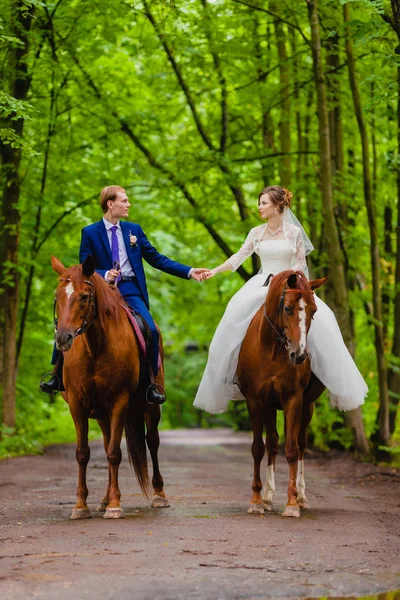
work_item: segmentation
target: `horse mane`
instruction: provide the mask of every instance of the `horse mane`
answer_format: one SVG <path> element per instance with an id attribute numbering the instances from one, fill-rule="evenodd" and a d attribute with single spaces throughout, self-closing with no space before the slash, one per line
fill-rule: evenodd
<path id="1" fill-rule="evenodd" d="M 289 276 L 295 274 L 297 275 L 296 282 L 296 288 L 288 288 L 288 290 L 293 289 L 299 290 L 307 303 L 315 303 L 313 292 L 306 277 L 302 271 L 286 270 L 274 275 L 271 281 L 266 301 L 266 305 L 270 314 L 277 314 L 280 299 L 283 289 L 287 283 Z"/>
<path id="2" fill-rule="evenodd" d="M 110 285 L 96 272 L 90 277 L 84 275 L 82 269 L 82 265 L 76 265 L 69 268 L 63 276 L 69 278 L 72 283 L 83 285 L 85 281 L 91 281 L 95 292 L 97 309 L 97 315 L 101 328 L 104 329 L 108 321 L 117 321 L 120 317 L 121 306 L 123 299 L 117 287 Z"/>

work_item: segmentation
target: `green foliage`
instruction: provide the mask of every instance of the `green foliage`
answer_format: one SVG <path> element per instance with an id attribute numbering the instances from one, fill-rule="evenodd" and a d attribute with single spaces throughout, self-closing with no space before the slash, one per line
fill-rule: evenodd
<path id="1" fill-rule="evenodd" d="M 316 249 L 309 262 L 314 276 L 325 276 L 327 262 L 319 187 L 318 132 L 311 50 L 299 31 L 310 37 L 306 2 L 294 2 L 289 11 L 282 6 L 290 75 L 289 90 L 281 90 L 278 53 L 272 17 L 238 3 L 179 0 L 172 2 L 81 1 L 71 0 L 46 4 L 37 0 L 23 4 L 35 10 L 28 60 L 31 85 L 27 102 L 16 101 L 10 85 L 0 95 L 0 144 L 18 146 L 23 152 L 19 209 L 21 216 L 19 259 L 21 320 L 32 268 L 33 276 L 18 372 L 18 418 L 15 436 L 3 433 L 0 454 L 37 450 L 43 444 L 74 439 L 72 422 L 60 397 L 52 405 L 37 389 L 41 374 L 48 370 L 53 337 L 52 304 L 56 278 L 50 267 L 51 253 L 68 265 L 77 263 L 81 228 L 101 217 L 97 196 L 102 186 L 117 182 L 126 188 L 132 204 L 131 219 L 140 223 L 153 244 L 163 253 L 188 265 L 214 267 L 227 257 L 215 238 L 219 235 L 232 253 L 237 250 L 249 229 L 258 224 L 257 195 L 264 184 L 282 183 L 279 126 L 287 117 L 282 110 L 282 94 L 288 92 L 291 102 L 291 189 L 294 193 L 294 209 L 309 232 Z M 225 274 L 202 285 L 174 278 L 146 267 L 153 314 L 162 328 L 165 348 L 168 401 L 163 410 L 163 427 L 230 425 L 248 428 L 248 417 L 243 403 L 232 404 L 225 415 L 211 416 L 191 408 L 212 335 L 230 297 L 244 282 L 238 274 Z M 345 165 L 343 176 L 335 181 L 335 202 L 343 208 L 337 217 L 349 267 L 349 308 L 354 312 L 358 364 L 371 389 L 363 411 L 367 435 L 374 433 L 379 402 L 372 320 L 366 309 L 371 303 L 370 242 L 363 196 L 361 149 L 344 60 L 342 7 L 331 2 L 321 2 L 324 59 L 328 57 L 329 43 L 338 34 L 341 66 L 326 75 L 332 111 L 340 100 Z M 378 232 L 384 260 L 385 285 L 393 299 L 394 248 L 388 249 L 384 221 L 385 208 L 392 207 L 392 228 L 396 222 L 394 203 L 398 162 L 396 117 L 398 56 L 393 52 L 398 40 L 381 15 L 391 7 L 382 0 L 352 2 L 351 30 L 357 55 L 356 64 L 363 104 L 377 157 L 375 186 Z M 350 438 L 341 414 L 331 410 L 325 397 L 318 403 L 312 427 L 315 444 L 326 449 L 333 443 L 349 448 Z M 10 2 L 0 6 L 1 67 L 5 82 L 12 82 L 13 66 L 8 59 L 16 41 L 8 29 Z M 5 118 L 24 119 L 23 135 L 17 135 Z M 387 316 L 388 356 L 393 332 L 392 306 Z M 242 219 L 236 191 L 242 192 L 248 216 Z M 223 141 L 222 112 L 226 98 L 227 138 Z M 243 265 L 248 275 L 254 274 L 250 260 Z M 147 4 L 156 23 L 155 29 L 146 13 Z M 184 351 L 189 343 L 197 346 L 199 351 Z M 287 23 L 298 23 L 298 28 L 288 28 Z M 392 247 L 396 236 L 389 232 Z"/>

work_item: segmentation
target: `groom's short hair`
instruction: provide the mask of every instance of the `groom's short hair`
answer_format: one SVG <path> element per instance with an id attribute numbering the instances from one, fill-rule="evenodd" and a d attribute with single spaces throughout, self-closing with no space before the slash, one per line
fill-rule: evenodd
<path id="1" fill-rule="evenodd" d="M 100 195 L 100 204 L 104 214 L 107 212 L 108 208 L 107 204 L 108 200 L 115 200 L 117 193 L 121 191 L 125 193 L 125 189 L 123 187 L 115 185 L 110 185 L 112 186 L 107 186 L 102 189 Z"/>

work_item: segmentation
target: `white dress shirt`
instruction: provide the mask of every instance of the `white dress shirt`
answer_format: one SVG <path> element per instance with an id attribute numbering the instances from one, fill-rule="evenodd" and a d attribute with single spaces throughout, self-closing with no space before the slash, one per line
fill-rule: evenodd
<path id="1" fill-rule="evenodd" d="M 119 259 L 121 275 L 126 276 L 133 276 L 134 274 L 130 261 L 129 261 L 123 236 L 119 220 L 116 224 L 117 229 L 116 232 L 118 241 L 119 253 Z M 113 224 L 103 217 L 103 221 L 107 231 L 107 234 L 111 250 L 112 246 L 112 230 Z M 105 279 L 107 279 L 108 270 L 105 274 Z"/>

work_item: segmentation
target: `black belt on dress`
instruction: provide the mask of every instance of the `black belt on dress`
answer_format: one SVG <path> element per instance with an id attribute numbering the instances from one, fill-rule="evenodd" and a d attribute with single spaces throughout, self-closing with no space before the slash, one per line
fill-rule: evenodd
<path id="1" fill-rule="evenodd" d="M 122 275 L 120 277 L 120 281 L 132 281 L 136 279 L 136 276 L 134 275 L 130 276 Z"/>

